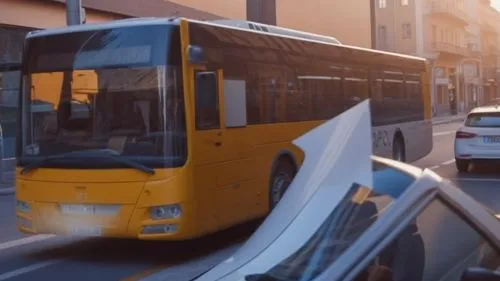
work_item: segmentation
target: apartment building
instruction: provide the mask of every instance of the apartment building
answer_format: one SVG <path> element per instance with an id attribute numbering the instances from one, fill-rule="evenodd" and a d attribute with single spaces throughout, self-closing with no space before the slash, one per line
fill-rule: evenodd
<path id="1" fill-rule="evenodd" d="M 490 1 L 482 0 L 484 1 L 480 1 L 479 12 L 480 17 L 479 26 L 481 31 L 480 38 L 480 45 L 483 47 L 479 57 L 483 67 L 482 75 L 484 83 L 484 99 L 488 101 L 500 96 L 500 43 L 500 16 L 499 12 L 491 7 Z"/>
<path id="2" fill-rule="evenodd" d="M 497 76 L 499 64 L 497 53 L 499 49 L 498 28 L 500 22 L 498 11 L 492 8 L 489 0 L 376 0 L 374 28 L 375 40 L 375 47 L 379 49 L 425 57 L 429 60 L 432 68 L 433 81 L 432 96 L 434 114 L 439 115 L 457 111 L 466 111 L 475 105 L 484 103 L 499 95 L 497 84 L 499 80 Z"/>

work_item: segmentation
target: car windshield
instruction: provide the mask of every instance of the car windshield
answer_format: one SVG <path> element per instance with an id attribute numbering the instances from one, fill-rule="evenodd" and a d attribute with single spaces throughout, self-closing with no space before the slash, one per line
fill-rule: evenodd
<path id="1" fill-rule="evenodd" d="M 141 163 L 149 167 L 175 167 L 185 163 L 186 151 L 184 105 L 180 64 L 180 46 L 178 30 L 175 26 L 160 25 L 156 26 L 127 27 L 34 37 L 28 40 L 26 57 L 23 73 L 21 144 L 18 148 L 19 165 L 26 165 L 45 157 L 51 157 L 44 166 L 56 167 L 81 166 L 117 168 L 120 162 L 105 158 L 98 160 L 88 158 L 78 159 L 78 154 L 67 154 L 78 151 L 112 150 L 115 154 Z M 74 155 L 57 160 L 56 155 Z"/>
<path id="2" fill-rule="evenodd" d="M 500 113 L 471 113 L 467 118 L 465 125 L 469 127 L 500 127 Z"/>
<path id="3" fill-rule="evenodd" d="M 270 281 L 312 281 L 330 266 L 363 235 L 372 224 L 378 220 L 380 216 L 414 181 L 414 177 L 379 162 L 373 162 L 373 187 L 369 188 L 358 184 L 353 184 L 340 202 L 330 213 L 321 225 L 310 238 L 295 252 L 270 268 L 268 264 L 264 264 L 256 259 L 241 267 L 236 274 L 245 278 L 239 279 L 233 275 L 228 276 L 225 280 Z"/>

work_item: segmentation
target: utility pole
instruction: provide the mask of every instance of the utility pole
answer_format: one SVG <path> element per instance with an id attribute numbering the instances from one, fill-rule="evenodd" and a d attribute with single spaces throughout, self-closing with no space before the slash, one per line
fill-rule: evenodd
<path id="1" fill-rule="evenodd" d="M 82 8 L 81 0 L 66 0 L 66 11 L 67 25 L 79 25 L 84 23 L 84 11 Z"/>
<path id="2" fill-rule="evenodd" d="M 377 24 L 376 16 L 377 18 L 376 11 L 376 0 L 371 0 L 370 3 L 370 16 L 371 36 L 371 43 L 372 49 L 377 49 Z"/>

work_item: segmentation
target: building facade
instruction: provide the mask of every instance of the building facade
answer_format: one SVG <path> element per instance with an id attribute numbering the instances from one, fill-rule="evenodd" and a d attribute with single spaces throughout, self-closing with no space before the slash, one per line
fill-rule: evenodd
<path id="1" fill-rule="evenodd" d="M 498 36 L 500 20 L 499 12 L 491 7 L 490 1 L 486 0 L 375 0 L 375 20 L 374 31 L 376 48 L 396 52 L 420 56 L 428 59 L 431 65 L 433 86 L 431 90 L 434 114 L 439 115 L 460 112 L 466 112 L 476 105 L 485 104 L 499 95 L 497 84 L 498 53 L 499 40 Z"/>

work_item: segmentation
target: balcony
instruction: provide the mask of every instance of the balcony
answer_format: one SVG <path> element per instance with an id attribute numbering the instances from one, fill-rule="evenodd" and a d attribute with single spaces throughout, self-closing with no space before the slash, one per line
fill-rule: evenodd
<path id="1" fill-rule="evenodd" d="M 450 43 L 442 42 L 431 42 L 428 46 L 428 50 L 432 52 L 448 54 L 458 56 L 462 56 L 464 57 L 469 55 L 470 53 L 469 49 L 464 47 L 458 46 L 454 44 Z"/>
<path id="2" fill-rule="evenodd" d="M 426 14 L 430 15 L 443 16 L 453 20 L 462 25 L 468 25 L 472 20 L 467 13 L 462 7 L 457 5 L 455 2 L 442 0 L 434 0 L 427 2 Z"/>
<path id="3" fill-rule="evenodd" d="M 474 44 L 468 44 L 467 48 L 468 56 L 470 57 L 477 58 L 481 57 L 482 53 L 482 51 L 479 47 L 478 45 Z"/>
<path id="4" fill-rule="evenodd" d="M 486 83 L 494 83 L 495 81 L 499 81 L 500 75 L 500 69 L 494 66 L 495 67 L 487 67 L 483 68 L 483 79 L 484 79 Z"/>
<path id="5" fill-rule="evenodd" d="M 490 7 L 482 6 L 480 8 L 480 23 L 482 31 L 487 33 L 494 34 L 498 34 L 499 32 L 498 24 L 500 21 L 500 15 L 497 11 Z"/>

